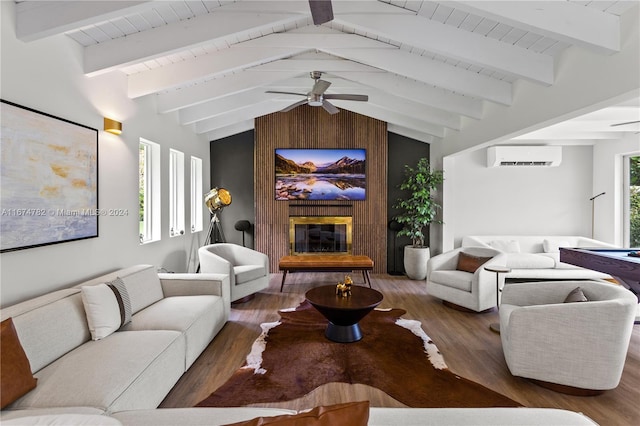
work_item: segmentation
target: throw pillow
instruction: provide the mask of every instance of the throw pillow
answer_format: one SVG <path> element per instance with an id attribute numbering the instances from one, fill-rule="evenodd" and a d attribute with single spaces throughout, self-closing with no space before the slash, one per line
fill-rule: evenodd
<path id="1" fill-rule="evenodd" d="M 123 281 L 119 276 L 115 280 L 105 283 L 110 287 L 114 294 L 118 302 L 121 318 L 121 327 L 132 321 L 132 310 L 130 298 L 127 290 L 125 285 Z"/>
<path id="2" fill-rule="evenodd" d="M 259 417 L 247 421 L 230 424 L 225 426 L 256 426 L 267 425 L 290 426 L 367 426 L 369 415 L 369 401 L 363 401 L 361 402 L 355 402 L 316 407 L 311 410 L 293 415 L 285 415 L 270 417 Z"/>
<path id="3" fill-rule="evenodd" d="M 81 294 L 83 303 L 87 317 L 88 326 L 93 340 L 99 340 L 106 337 L 121 328 L 122 326 L 131 321 L 131 306 L 128 294 L 124 285 L 120 279 L 117 279 L 113 282 L 81 287 Z"/>
<path id="4" fill-rule="evenodd" d="M 458 260 L 456 269 L 462 271 L 473 273 L 482 265 L 493 257 L 481 257 L 468 254 L 463 252 L 458 252 Z"/>
<path id="5" fill-rule="evenodd" d="M 23 348 L 20 343 L 12 318 L 8 318 L 0 323 L 0 369 L 1 373 L 0 388 L 0 408 L 4 409 L 7 406 L 36 387 L 37 379 L 33 377 L 29 361 Z"/>
<path id="6" fill-rule="evenodd" d="M 564 303 L 583 302 L 589 301 L 588 300 L 584 294 L 584 293 L 580 287 L 577 287 L 571 291 L 567 296 L 564 301 Z"/>
<path id="7" fill-rule="evenodd" d="M 491 247 L 503 252 L 510 253 L 518 253 L 521 251 L 520 246 L 518 241 L 514 240 L 507 241 L 505 240 L 494 240 L 488 243 Z"/>
<path id="8" fill-rule="evenodd" d="M 559 252 L 559 248 L 562 247 L 570 247 L 570 245 L 568 241 L 564 240 L 554 240 L 544 239 L 543 242 L 543 249 L 545 253 L 554 253 Z"/>

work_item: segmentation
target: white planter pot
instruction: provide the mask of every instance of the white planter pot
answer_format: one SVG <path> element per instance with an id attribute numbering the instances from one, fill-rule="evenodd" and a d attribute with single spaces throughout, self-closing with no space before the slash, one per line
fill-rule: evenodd
<path id="1" fill-rule="evenodd" d="M 407 244 L 404 249 L 404 265 L 405 271 L 408 277 L 413 280 L 425 280 L 427 273 L 427 263 L 430 257 L 430 251 L 429 247 L 423 247 L 417 248 Z"/>

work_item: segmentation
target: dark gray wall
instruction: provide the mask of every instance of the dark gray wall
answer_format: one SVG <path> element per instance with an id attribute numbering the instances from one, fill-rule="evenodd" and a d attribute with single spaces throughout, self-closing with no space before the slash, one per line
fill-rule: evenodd
<path id="1" fill-rule="evenodd" d="M 417 164 L 419 159 L 423 157 L 430 158 L 430 145 L 407 137 L 392 133 L 388 133 L 388 182 L 387 189 L 388 193 L 387 226 L 398 211 L 392 207 L 403 194 L 398 187 L 404 179 L 404 165 L 409 165 L 413 167 Z M 397 273 L 398 274 L 404 273 L 403 260 L 403 254 L 404 246 L 412 243 L 408 237 L 395 237 L 395 233 L 387 227 L 387 271 L 391 274 Z M 427 234 L 426 241 L 430 241 Z"/>
<path id="2" fill-rule="evenodd" d="M 238 220 L 248 220 L 252 226 L 251 230 L 245 234 L 245 246 L 254 248 L 253 227 L 255 223 L 254 180 L 254 130 L 210 142 L 211 168 L 211 185 L 227 189 L 232 194 L 232 202 L 220 215 L 222 228 L 227 242 L 242 244 L 242 233 L 233 227 Z M 398 187 L 404 178 L 404 164 L 415 166 L 421 157 L 429 157 L 429 144 L 388 132 L 388 177 L 387 194 L 388 198 L 387 215 L 387 225 L 397 212 L 392 206 L 402 194 Z M 387 227 L 387 272 L 403 273 L 403 247 L 412 242 L 406 237 L 395 238 L 394 233 Z M 394 258 L 394 241 L 395 243 L 395 261 Z"/>
<path id="3" fill-rule="evenodd" d="M 211 182 L 212 187 L 221 187 L 227 189 L 232 197 L 232 203 L 221 212 L 220 219 L 226 242 L 234 243 L 242 245 L 243 233 L 235 229 L 234 224 L 240 220 L 248 220 L 251 224 L 251 229 L 245 233 L 245 246 L 255 248 L 253 231 L 255 222 L 254 186 L 254 131 L 250 130 L 236 135 L 210 142 Z"/>

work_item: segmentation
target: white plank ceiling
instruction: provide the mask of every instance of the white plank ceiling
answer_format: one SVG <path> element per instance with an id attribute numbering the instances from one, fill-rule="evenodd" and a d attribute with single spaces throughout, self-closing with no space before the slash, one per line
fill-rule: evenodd
<path id="1" fill-rule="evenodd" d="M 427 142 L 443 137 L 447 129 L 459 130 L 462 116 L 481 121 L 485 103 L 511 105 L 513 86 L 520 79 L 545 87 L 554 84 L 554 68 L 562 52 L 571 46 L 608 56 L 620 50 L 620 16 L 634 8 L 636 1 L 442 1 L 398 0 L 382 1 L 360 0 L 333 0 L 334 21 L 315 27 L 307 0 L 264 1 L 187 0 L 177 1 L 17 1 L 17 36 L 26 42 L 64 33 L 84 47 L 84 70 L 88 77 L 112 71 L 127 74 L 129 98 L 155 96 L 159 114 L 177 112 L 182 123 L 212 140 L 253 128 L 253 118 L 280 110 L 304 97 L 264 93 L 268 90 L 307 93 L 313 84 L 310 71 L 323 71 L 322 79 L 332 83 L 326 94 L 352 93 L 369 95 L 369 102 L 332 101 L 337 107 L 386 121 L 391 131 L 413 135 Z M 609 131 L 626 129 L 607 126 Z"/>

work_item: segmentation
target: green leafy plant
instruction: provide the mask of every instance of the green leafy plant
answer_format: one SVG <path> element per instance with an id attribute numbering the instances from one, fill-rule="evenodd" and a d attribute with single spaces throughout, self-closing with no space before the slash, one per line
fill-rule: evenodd
<path id="1" fill-rule="evenodd" d="M 398 188 L 409 192 L 408 196 L 397 200 L 393 207 L 400 210 L 399 214 L 395 216 L 395 220 L 404 226 L 396 236 L 406 236 L 412 239 L 413 247 L 424 247 L 425 236 L 423 230 L 432 223 L 443 223 L 435 219 L 437 212 L 441 207 L 431 195 L 444 180 L 443 171 L 439 170 L 431 171 L 427 158 L 421 158 L 415 168 L 405 165 L 404 169 L 405 179 Z"/>
<path id="2" fill-rule="evenodd" d="M 630 247 L 640 247 L 640 156 L 630 157 L 630 179 L 629 198 L 630 202 L 629 209 L 630 231 Z"/>

